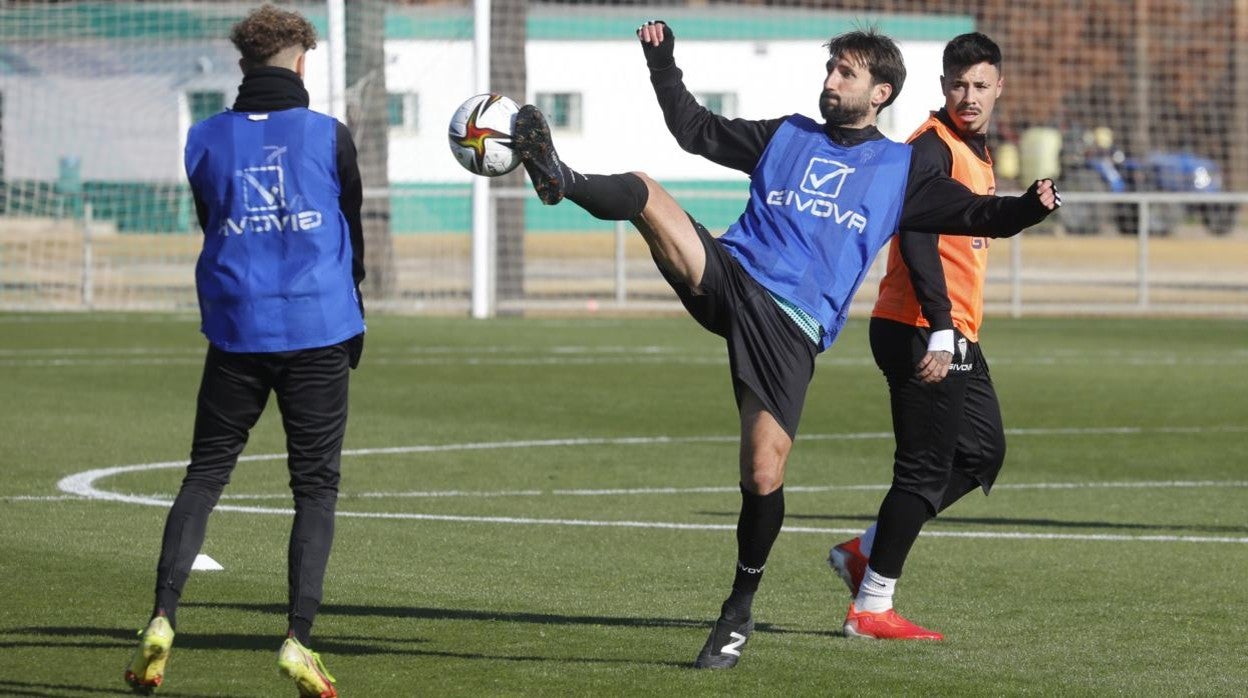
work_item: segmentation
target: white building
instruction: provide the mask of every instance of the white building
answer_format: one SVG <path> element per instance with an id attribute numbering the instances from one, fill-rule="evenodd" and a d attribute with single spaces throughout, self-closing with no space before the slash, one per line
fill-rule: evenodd
<path id="1" fill-rule="evenodd" d="M 35 189 L 65 180 L 67 160 L 83 182 L 155 188 L 180 186 L 184 180 L 181 152 L 187 127 L 195 120 L 233 103 L 239 77 L 236 52 L 226 39 L 190 38 L 174 23 L 169 30 L 144 26 L 142 36 L 117 35 L 125 17 L 94 33 L 90 25 L 72 38 L 41 36 L 0 44 L 0 181 Z M 826 40 L 842 31 L 874 25 L 899 41 L 909 73 L 900 98 L 881 115 L 880 129 L 893 138 L 904 139 L 942 100 L 938 85 L 941 51 L 948 38 L 973 28 L 969 16 L 867 15 L 767 7 L 714 5 L 695 8 L 664 7 L 661 13 L 677 36 L 676 56 L 690 90 L 719 113 L 753 120 L 801 112 L 818 119 L 817 99 L 825 73 Z M 654 8 L 534 4 L 528 10 L 526 63 L 528 95 L 508 95 L 520 102 L 535 102 L 550 114 L 561 156 L 580 170 L 606 172 L 642 169 L 664 182 L 743 182 L 746 177 L 679 150 L 664 125 L 633 29 L 658 11 Z M 387 17 L 385 80 L 390 97 L 390 186 L 414 188 L 465 184 L 471 178 L 450 155 L 445 134 L 450 116 L 462 101 L 478 91 L 473 82 L 471 9 L 439 6 L 392 8 Z M 311 16 L 321 32 L 320 46 L 309 54 L 307 81 L 313 108 L 330 113 L 330 47 L 325 17 Z M 232 20 L 221 6 L 214 8 L 213 36 L 222 36 Z M 119 15 L 138 6 L 113 5 Z"/>

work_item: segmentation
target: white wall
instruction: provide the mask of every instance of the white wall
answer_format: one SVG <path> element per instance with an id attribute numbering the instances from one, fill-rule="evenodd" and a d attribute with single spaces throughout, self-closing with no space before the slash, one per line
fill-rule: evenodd
<path id="1" fill-rule="evenodd" d="M 0 81 L 0 90 L 4 95 L 4 176 L 10 179 L 57 180 L 61 156 L 79 157 L 82 179 L 166 182 L 182 177 L 180 141 L 176 98 L 166 85 L 153 83 L 149 76 L 95 78 L 89 79 L 58 76 L 10 76 Z"/>
<path id="2" fill-rule="evenodd" d="M 4 176 L 9 179 L 57 180 L 61 156 L 77 156 L 81 162 L 80 176 L 85 180 L 167 183 L 184 180 L 183 153 L 189 118 L 185 96 L 186 92 L 217 89 L 225 93 L 225 106 L 232 105 L 241 76 L 235 59 L 210 61 L 207 72 L 194 61 L 167 66 L 167 72 L 95 77 L 66 76 L 62 71 L 45 74 L 0 76 L 0 91 L 4 98 Z M 306 83 L 314 110 L 328 111 L 328 51 L 317 48 L 308 54 Z M 205 55 L 219 57 L 215 51 L 205 47 Z M 226 55 L 236 56 L 231 46 Z"/>
<path id="3" fill-rule="evenodd" d="M 6 177 L 54 181 L 60 155 L 80 155 L 84 179 L 140 181 L 179 181 L 183 176 L 181 158 L 188 118 L 180 94 L 190 89 L 225 88 L 228 107 L 240 76 L 234 63 L 219 61 L 209 74 L 197 74 L 189 63 L 158 81 L 149 76 L 83 79 L 54 76 L 0 76 L 0 89 L 5 92 L 4 137 Z M 590 172 L 643 170 L 661 179 L 718 179 L 746 177 L 681 151 L 664 125 L 638 43 L 631 41 L 534 41 L 528 47 L 528 96 L 509 95 L 519 102 L 532 101 L 536 92 L 578 92 L 582 95 L 583 129 L 555 132 L 559 153 L 575 168 Z M 826 51 L 818 41 L 683 41 L 676 50 L 688 87 L 695 92 L 736 92 L 740 117 L 753 119 L 772 118 L 798 112 L 818 118 L 817 100 L 824 75 Z M 451 115 L 462 101 L 473 94 L 471 44 L 466 41 L 391 40 L 387 46 L 386 82 L 390 92 L 416 92 L 419 96 L 419 129 L 413 132 L 391 129 L 390 176 L 393 182 L 469 182 L 471 176 L 456 163 L 447 146 L 446 129 Z M 901 43 L 910 75 L 899 100 L 882 114 L 881 129 L 894 138 L 904 139 L 941 101 L 938 82 L 942 43 Z M 328 47 L 322 45 L 308 54 L 306 82 L 313 110 L 329 112 Z"/>
<path id="4" fill-rule="evenodd" d="M 416 92 L 419 96 L 418 131 L 410 133 L 393 128 L 390 133 L 389 174 L 392 182 L 424 182 L 470 181 L 471 175 L 455 161 L 449 148 L 447 130 L 451 116 L 463 101 L 474 94 L 472 47 L 469 41 L 436 41 L 392 40 L 387 45 L 386 85 L 389 92 Z M 513 96 L 519 104 L 524 102 L 523 96 Z"/>
<path id="5" fill-rule="evenodd" d="M 582 96 L 582 130 L 556 131 L 555 138 L 561 157 L 575 168 L 590 172 L 643 170 L 660 179 L 717 179 L 746 177 L 680 150 L 667 130 L 650 85 L 642 53 L 635 41 L 532 41 L 528 49 L 528 96 L 508 95 L 519 101 L 531 101 L 536 92 L 579 92 Z M 802 112 L 819 121 L 818 98 L 825 74 L 826 50 L 819 41 L 680 42 L 676 57 L 693 92 L 736 92 L 740 117 L 758 120 Z M 415 91 L 421 96 L 418 133 L 391 132 L 390 174 L 392 181 L 469 181 L 470 176 L 452 159 L 445 137 L 446 125 L 459 103 L 473 94 L 471 48 L 468 42 L 390 41 L 386 85 L 390 92 Z M 908 70 L 907 82 L 898 100 L 881 114 L 881 129 L 892 138 L 903 139 L 943 101 L 939 88 L 940 60 L 944 42 L 901 42 Z"/>
<path id="6" fill-rule="evenodd" d="M 330 87 L 329 64 L 330 56 L 329 41 L 318 42 L 318 46 L 306 54 L 304 84 L 309 93 L 311 109 L 327 114 L 331 113 L 330 104 Z M 227 101 L 227 106 L 232 103 Z"/>

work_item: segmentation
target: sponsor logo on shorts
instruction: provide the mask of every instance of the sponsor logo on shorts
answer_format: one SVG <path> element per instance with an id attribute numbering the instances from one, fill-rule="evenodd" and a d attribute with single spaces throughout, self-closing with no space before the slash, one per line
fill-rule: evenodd
<path id="1" fill-rule="evenodd" d="M 968 356 L 967 352 L 968 346 L 968 340 L 964 337 L 959 337 L 956 343 L 954 362 L 950 364 L 949 371 L 970 372 L 973 368 L 974 364 L 968 360 Z"/>

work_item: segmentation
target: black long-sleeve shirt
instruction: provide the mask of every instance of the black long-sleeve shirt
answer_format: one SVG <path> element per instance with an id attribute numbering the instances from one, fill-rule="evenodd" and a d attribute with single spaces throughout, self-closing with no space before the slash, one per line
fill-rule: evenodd
<path id="1" fill-rule="evenodd" d="M 899 225 L 900 229 L 929 233 L 948 233 L 990 237 L 1009 237 L 1044 219 L 1049 213 L 1036 196 L 1002 197 L 977 195 L 933 166 L 929 159 L 911 158 Z M 728 119 L 714 114 L 697 103 L 684 84 L 682 71 L 673 65 L 665 69 L 651 71 L 651 81 L 668 127 L 682 149 L 728 167 L 752 174 L 767 145 L 786 117 L 763 120 Z M 826 135 L 839 145 L 850 146 L 885 137 L 874 125 L 859 129 L 825 126 Z"/>

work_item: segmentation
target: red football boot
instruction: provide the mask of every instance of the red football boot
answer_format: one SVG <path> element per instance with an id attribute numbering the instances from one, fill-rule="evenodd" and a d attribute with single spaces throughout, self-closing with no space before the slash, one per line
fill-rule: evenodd
<path id="1" fill-rule="evenodd" d="M 857 595 L 868 565 L 868 558 L 860 551 L 861 540 L 859 536 L 832 547 L 828 557 L 828 563 L 847 585 L 852 597 Z"/>
<path id="2" fill-rule="evenodd" d="M 844 632 L 847 637 L 902 640 L 943 640 L 943 634 L 919 626 L 901 617 L 892 607 L 886 611 L 876 613 L 864 611 L 859 612 L 851 602 L 843 627 Z"/>

